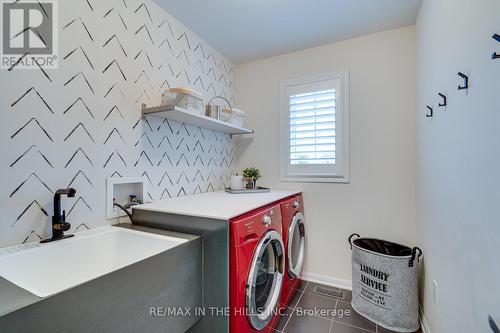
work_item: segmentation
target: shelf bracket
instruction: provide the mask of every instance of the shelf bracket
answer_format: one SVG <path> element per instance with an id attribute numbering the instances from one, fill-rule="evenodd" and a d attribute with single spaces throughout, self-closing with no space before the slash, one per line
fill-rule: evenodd
<path id="1" fill-rule="evenodd" d="M 250 135 L 254 135 L 255 134 L 255 130 L 251 130 L 251 132 L 249 133 L 240 133 L 230 134 L 230 138 L 232 139 L 234 135 L 235 136 Z"/>

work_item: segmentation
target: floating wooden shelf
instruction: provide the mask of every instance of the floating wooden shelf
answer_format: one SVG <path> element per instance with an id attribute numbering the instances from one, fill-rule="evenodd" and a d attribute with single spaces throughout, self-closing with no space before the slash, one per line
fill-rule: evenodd
<path id="1" fill-rule="evenodd" d="M 232 124 L 203 115 L 195 113 L 183 108 L 175 106 L 175 107 L 169 105 L 145 108 L 143 104 L 142 113 L 143 116 L 152 116 L 164 119 L 167 119 L 200 127 L 232 135 L 245 134 L 251 134 L 255 131 L 236 126 Z"/>

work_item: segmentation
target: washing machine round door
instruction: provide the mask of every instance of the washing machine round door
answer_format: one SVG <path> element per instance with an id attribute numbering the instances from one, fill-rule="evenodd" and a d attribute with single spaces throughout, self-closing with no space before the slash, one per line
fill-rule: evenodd
<path id="1" fill-rule="evenodd" d="M 304 225 L 305 219 L 303 213 L 299 212 L 294 215 L 288 230 L 287 243 L 288 273 L 291 278 L 296 278 L 300 273 L 303 265 L 305 252 L 305 229 Z"/>
<path id="2" fill-rule="evenodd" d="M 257 330 L 263 330 L 275 314 L 283 282 L 284 264 L 284 246 L 281 236 L 275 231 L 268 231 L 259 242 L 255 250 L 251 265 L 246 287 L 246 304 L 248 311 L 247 316 L 252 327 Z"/>

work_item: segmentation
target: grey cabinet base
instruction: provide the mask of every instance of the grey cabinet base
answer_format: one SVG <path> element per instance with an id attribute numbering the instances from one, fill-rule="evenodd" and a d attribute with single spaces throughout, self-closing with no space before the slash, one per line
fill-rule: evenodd
<path id="1" fill-rule="evenodd" d="M 205 314 L 200 321 L 195 324 L 188 333 L 213 332 L 222 333 L 229 332 L 229 318 L 215 311 L 229 309 L 229 221 L 211 219 L 155 212 L 135 209 L 133 212 L 133 221 L 134 225 L 140 225 L 173 231 L 198 235 L 202 236 L 202 246 L 203 264 L 202 269 L 203 307 Z"/>

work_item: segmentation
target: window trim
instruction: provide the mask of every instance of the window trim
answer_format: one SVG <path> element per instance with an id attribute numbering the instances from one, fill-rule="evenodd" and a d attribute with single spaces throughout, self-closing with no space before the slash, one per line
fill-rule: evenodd
<path id="1" fill-rule="evenodd" d="M 349 157 L 350 153 L 349 136 L 349 109 L 349 71 L 346 69 L 342 70 L 298 79 L 287 80 L 281 81 L 280 121 L 280 182 L 302 182 L 325 183 L 350 183 L 350 165 Z M 287 88 L 292 86 L 311 83 L 328 80 L 336 80 L 340 80 L 339 85 L 341 89 L 339 94 L 340 98 L 340 105 L 336 105 L 336 142 L 337 150 L 336 163 L 337 170 L 342 170 L 334 175 L 321 175 L 312 173 L 303 175 L 293 175 L 287 174 L 290 147 L 289 132 L 289 103 L 288 99 Z"/>

